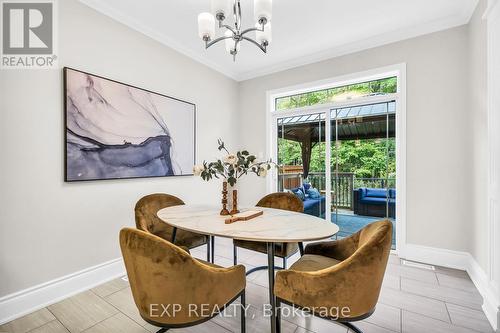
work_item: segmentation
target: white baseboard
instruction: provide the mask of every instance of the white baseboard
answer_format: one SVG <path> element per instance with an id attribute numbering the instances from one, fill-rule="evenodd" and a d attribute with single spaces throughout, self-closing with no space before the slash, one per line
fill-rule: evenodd
<path id="1" fill-rule="evenodd" d="M 92 288 L 98 285 L 119 277 L 125 275 L 125 268 L 122 258 L 118 258 L 77 272 L 12 294 L 0 298 L 0 325 L 40 309 L 76 294 Z"/>
<path id="2" fill-rule="evenodd" d="M 412 244 L 406 244 L 404 250 L 400 251 L 400 257 L 406 259 L 424 263 L 456 269 L 465 270 L 468 274 L 483 298 L 483 304 L 482 308 L 491 325 L 495 331 L 499 329 L 500 307 L 500 301 L 497 293 L 487 274 L 470 254 L 466 252 L 455 251 Z"/>

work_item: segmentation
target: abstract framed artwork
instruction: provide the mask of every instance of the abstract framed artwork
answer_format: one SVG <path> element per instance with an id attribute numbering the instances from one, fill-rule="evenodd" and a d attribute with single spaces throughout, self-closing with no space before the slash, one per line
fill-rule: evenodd
<path id="1" fill-rule="evenodd" d="M 195 139 L 196 108 L 195 104 L 78 70 L 66 67 L 63 69 L 64 79 L 65 151 L 65 182 L 99 180 L 192 175 L 195 162 Z"/>

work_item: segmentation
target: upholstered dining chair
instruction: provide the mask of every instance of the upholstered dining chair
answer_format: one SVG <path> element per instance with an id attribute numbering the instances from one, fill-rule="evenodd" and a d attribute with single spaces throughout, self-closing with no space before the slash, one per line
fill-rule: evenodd
<path id="1" fill-rule="evenodd" d="M 282 303 L 305 309 L 313 309 L 311 314 L 327 319 L 333 320 L 357 333 L 363 332 L 351 323 L 369 317 L 374 311 L 379 295 L 391 247 L 392 237 L 392 223 L 386 220 L 372 223 L 351 236 L 337 241 L 308 244 L 305 250 L 305 254 L 287 270 L 277 272 L 275 282 L 274 293 L 276 297 L 277 317 L 277 325 L 280 326 L 280 307 Z"/>
<path id="2" fill-rule="evenodd" d="M 241 331 L 245 333 L 245 268 L 241 265 L 225 268 L 195 259 L 187 252 L 181 248 L 159 237 L 143 231 L 131 228 L 125 228 L 120 231 L 120 245 L 134 300 L 141 316 L 146 322 L 161 328 L 158 333 L 166 331 L 171 328 L 190 327 L 204 322 L 212 318 L 238 298 L 241 297 L 241 305 L 237 305 L 241 310 Z"/>
<path id="3" fill-rule="evenodd" d="M 157 213 L 161 209 L 173 206 L 184 205 L 185 203 L 177 197 L 172 195 L 161 193 L 157 193 L 144 196 L 136 203 L 135 210 L 135 220 L 137 228 L 144 231 L 149 232 L 170 242 L 174 241 L 176 245 L 190 249 L 206 244 L 207 246 L 207 261 L 212 261 L 214 247 L 209 236 L 195 233 L 183 230 L 179 230 L 167 224 L 158 218 Z"/>
<path id="4" fill-rule="evenodd" d="M 269 194 L 260 199 L 256 206 L 259 207 L 273 208 L 303 213 L 304 208 L 302 200 L 292 193 L 278 192 Z M 275 256 L 282 258 L 283 262 L 283 269 L 286 269 L 287 262 L 287 258 L 296 253 L 298 248 L 303 254 L 303 243 L 276 243 L 275 252 Z M 258 242 L 239 240 L 233 240 L 233 250 L 234 264 L 237 265 L 237 248 L 243 248 L 267 254 L 267 244 L 263 242 Z M 257 270 L 267 269 L 267 266 L 262 266 L 251 269 L 247 273 L 247 275 Z M 281 269 L 281 267 L 276 267 L 277 269 Z"/>

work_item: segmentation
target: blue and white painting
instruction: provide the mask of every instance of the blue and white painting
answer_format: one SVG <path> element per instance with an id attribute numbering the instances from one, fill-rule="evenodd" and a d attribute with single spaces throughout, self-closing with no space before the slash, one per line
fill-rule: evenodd
<path id="1" fill-rule="evenodd" d="M 75 181 L 185 175 L 190 175 L 195 161 L 195 105 L 190 103 L 69 68 L 64 68 L 66 104 L 65 112 L 66 118 L 66 181 Z"/>

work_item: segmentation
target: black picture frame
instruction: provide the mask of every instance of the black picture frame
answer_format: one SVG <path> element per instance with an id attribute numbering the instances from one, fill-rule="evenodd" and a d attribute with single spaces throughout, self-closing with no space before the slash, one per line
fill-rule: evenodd
<path id="1" fill-rule="evenodd" d="M 68 127 L 67 123 L 68 119 L 67 114 L 68 110 L 67 105 L 68 96 L 67 85 L 67 76 L 69 70 L 74 71 L 118 84 L 122 85 L 173 100 L 191 105 L 193 106 L 193 166 L 196 162 L 196 153 L 197 131 L 197 108 L 196 104 L 188 101 L 167 95 L 116 80 L 92 73 L 66 66 L 63 69 L 63 108 L 64 136 L 63 134 L 64 142 L 64 182 L 69 183 L 114 180 L 137 179 L 160 178 L 194 176 L 193 172 L 185 174 L 175 175 L 158 175 L 130 177 L 114 177 L 106 178 L 84 179 L 69 179 L 68 174 L 68 143 L 67 139 L 68 135 Z"/>

